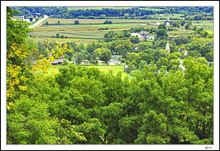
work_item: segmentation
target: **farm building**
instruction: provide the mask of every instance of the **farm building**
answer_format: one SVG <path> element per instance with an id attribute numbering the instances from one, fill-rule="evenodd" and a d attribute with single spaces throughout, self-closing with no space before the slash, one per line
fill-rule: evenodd
<path id="1" fill-rule="evenodd" d="M 114 55 L 116 56 L 112 56 L 112 59 L 116 60 L 120 60 L 120 57 L 122 56 Z"/>
<path id="2" fill-rule="evenodd" d="M 159 26 L 160 24 L 160 22 L 156 22 L 155 25 Z"/>
<path id="3" fill-rule="evenodd" d="M 170 22 L 169 21 L 165 21 L 165 25 L 170 25 Z"/>
<path id="4" fill-rule="evenodd" d="M 154 41 L 154 36 L 148 35 L 146 35 L 145 38 L 146 40 L 150 40 L 153 39 Z"/>
<path id="5" fill-rule="evenodd" d="M 146 31 L 142 31 L 138 33 L 143 36 L 145 35 L 148 35 L 150 33 Z"/>
<path id="6" fill-rule="evenodd" d="M 154 39 L 154 36 L 149 35 L 149 32 L 143 31 L 142 31 L 138 33 L 131 33 L 131 36 L 139 36 L 137 37 L 141 40 L 147 39 L 146 40 Z"/>
<path id="7" fill-rule="evenodd" d="M 135 36 L 134 37 L 138 36 L 139 39 L 143 39 L 143 36 L 138 33 L 131 33 L 131 36 Z"/>
<path id="8" fill-rule="evenodd" d="M 107 64 L 110 65 L 114 65 L 122 63 L 121 62 L 117 60 L 110 59 Z"/>
<path id="9" fill-rule="evenodd" d="M 166 25 L 170 25 L 169 18 L 163 23 Z"/>
<path id="10" fill-rule="evenodd" d="M 21 16 L 21 21 L 31 22 L 30 19 L 24 19 L 24 16 Z"/>

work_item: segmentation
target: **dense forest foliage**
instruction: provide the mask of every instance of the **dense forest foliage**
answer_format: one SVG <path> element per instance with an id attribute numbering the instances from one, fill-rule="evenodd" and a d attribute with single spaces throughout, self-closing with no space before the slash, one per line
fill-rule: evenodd
<path id="1" fill-rule="evenodd" d="M 156 29 L 133 28 L 129 30 L 107 32 L 103 38 L 103 41 L 90 43 L 87 45 L 70 42 L 61 45 L 51 41 L 34 42 L 28 35 L 28 24 L 22 21 L 14 21 L 10 18 L 18 12 L 8 7 L 7 12 L 7 144 L 213 144 L 213 65 L 208 65 L 208 61 L 213 61 L 213 36 L 207 33 L 203 28 L 195 27 L 193 33 L 186 36 L 170 39 L 170 53 L 164 50 L 168 38 L 167 29 L 161 26 Z M 57 74 L 46 75 L 50 61 L 57 59 L 62 55 L 70 61 L 76 60 L 79 64 L 83 58 L 97 64 L 97 56 L 104 61 L 109 60 L 112 54 L 121 55 L 125 63 L 129 66 L 129 70 L 136 69 L 130 76 L 122 80 L 120 71 L 116 76 L 110 70 L 107 74 L 95 68 L 88 68 L 83 66 L 70 64 L 61 66 Z M 65 7 L 28 7 L 22 8 L 31 13 L 42 12 L 47 15 L 56 14 L 65 18 L 61 12 Z M 139 32 L 148 31 L 156 34 L 156 39 L 152 41 L 137 42 L 135 37 L 130 36 L 130 32 Z M 212 9 L 208 7 L 196 7 L 192 11 L 187 8 L 167 7 L 165 11 L 189 11 L 191 16 L 201 12 L 211 13 Z M 179 58 L 183 59 L 184 70 L 179 69 Z M 79 10 L 79 12 L 91 14 L 90 10 Z M 190 54 L 186 57 L 183 52 L 186 48 Z M 133 9 L 125 9 L 123 13 L 128 13 Z M 68 11 L 76 16 L 75 10 Z M 101 12 L 106 10 L 102 8 Z M 148 12 L 143 10 L 144 14 Z M 119 11 L 108 9 L 112 11 Z"/>
<path id="2" fill-rule="evenodd" d="M 125 19 L 130 18 L 135 19 L 133 18 L 150 19 L 160 19 L 157 17 L 152 17 L 149 15 L 162 14 L 183 14 L 183 17 L 187 20 L 212 20 L 213 18 L 213 7 L 204 7 L 200 6 L 202 7 L 154 7 L 153 6 L 151 10 L 145 9 L 144 8 L 146 7 L 141 7 L 125 8 L 127 9 L 122 8 L 118 8 L 112 9 L 113 8 L 91 9 L 68 9 L 68 7 L 11 7 L 12 9 L 16 9 L 21 14 L 19 15 L 29 16 L 36 15 L 36 13 L 42 13 L 54 18 L 67 18 L 65 19 L 75 18 L 86 19 L 84 18 L 91 19 L 104 19 L 107 17 L 114 17 L 116 16 L 120 18 L 124 18 Z M 176 17 L 171 17 L 170 20 L 177 19 Z M 147 8 L 151 8 L 152 7 L 147 7 Z"/>
<path id="3" fill-rule="evenodd" d="M 38 75 L 31 83 L 28 90 L 17 99 L 15 105 L 8 110 L 7 127 L 7 131 L 8 143 L 23 144 L 74 144 L 74 143 L 87 144 L 177 144 L 181 143 L 186 144 L 190 143 L 195 144 L 213 144 L 213 67 L 209 67 L 198 59 L 189 58 L 184 60 L 184 64 L 186 68 L 184 75 L 181 70 L 176 72 L 172 71 L 165 75 L 165 66 L 161 66 L 161 73 L 154 73 L 158 70 L 156 66 L 146 66 L 139 72 L 135 74 L 133 79 L 129 79 L 121 80 L 120 74 L 113 76 L 111 72 L 105 75 L 96 68 L 88 68 L 72 65 L 62 67 L 55 78 Z"/>

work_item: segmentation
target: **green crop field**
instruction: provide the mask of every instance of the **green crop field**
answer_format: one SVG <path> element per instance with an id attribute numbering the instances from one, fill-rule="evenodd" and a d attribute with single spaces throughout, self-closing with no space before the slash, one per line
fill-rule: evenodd
<path id="1" fill-rule="evenodd" d="M 157 28 L 157 26 L 153 25 L 147 25 L 148 22 L 154 23 L 158 21 L 158 20 L 135 20 L 129 19 L 114 19 L 112 20 L 113 24 L 104 24 L 102 23 L 106 20 L 102 19 L 79 19 L 80 24 L 78 25 L 74 25 L 73 23 L 75 19 L 65 19 L 49 18 L 48 21 L 49 25 L 44 25 L 38 28 L 34 29 L 34 31 L 30 33 L 29 34 L 39 41 L 46 38 L 51 38 L 58 41 L 59 42 L 66 42 L 74 40 L 77 43 L 86 43 L 99 40 L 103 38 L 105 33 L 111 30 L 126 30 L 130 29 L 134 27 L 139 27 L 150 28 L 152 27 Z M 53 38 L 57 34 L 65 36 L 63 37 L 67 36 L 67 38 Z M 108 28 L 108 30 L 100 30 L 98 29 L 102 27 Z M 60 21 L 59 25 L 58 26 L 57 22 Z M 160 22 L 162 22 L 161 19 Z"/>
<path id="2" fill-rule="evenodd" d="M 192 25 L 194 25 L 198 26 L 199 25 L 205 29 L 213 29 L 214 25 L 213 20 L 204 20 L 200 21 L 192 21 Z"/>
<path id="3" fill-rule="evenodd" d="M 78 20 L 80 24 L 103 24 L 105 20 L 106 19 L 65 19 L 53 18 L 49 18 L 48 21 L 49 26 L 51 24 L 57 24 L 59 20 L 61 25 L 65 24 L 69 24 L 74 25 L 74 21 L 77 20 Z M 161 20 L 152 20 L 136 19 L 108 19 L 111 20 L 113 24 L 128 23 L 146 23 L 150 22 L 163 21 Z"/>
<path id="4" fill-rule="evenodd" d="M 110 24 L 104 24 L 102 23 L 106 20 L 104 19 L 67 19 L 49 18 L 48 21 L 48 25 L 44 25 L 38 28 L 34 29 L 34 31 L 28 34 L 34 37 L 35 39 L 39 41 L 43 39 L 51 39 L 55 40 L 60 43 L 70 42 L 83 43 L 87 44 L 93 41 L 96 41 L 101 40 L 108 31 L 123 30 L 127 30 L 136 27 L 152 28 L 157 28 L 157 26 L 155 25 L 147 25 L 147 23 L 154 23 L 158 22 L 158 21 L 163 24 L 164 20 L 152 20 L 130 19 L 112 19 L 110 20 L 114 23 Z M 192 21 L 193 26 L 194 25 L 199 25 L 204 28 L 209 30 L 210 33 L 213 28 L 213 21 L 209 21 L 205 20 L 206 21 Z M 190 30 L 185 30 L 184 27 L 183 27 L 178 29 L 178 31 L 168 31 L 169 36 L 170 35 L 184 35 L 187 33 L 191 33 L 194 31 Z M 56 34 L 62 35 L 68 38 L 55 38 Z M 74 20 L 79 20 L 80 24 L 76 25 L 74 24 Z M 100 30 L 98 29 L 102 27 L 108 28 L 108 30 Z M 175 16 L 179 15 L 180 16 L 182 14 L 170 14 Z M 60 24 L 57 24 L 58 21 L 60 21 Z"/>
<path id="5" fill-rule="evenodd" d="M 181 36 L 187 34 L 195 32 L 191 30 L 180 29 L 177 31 L 169 31 L 167 32 L 169 36 L 170 35 L 177 35 Z"/>
<path id="6" fill-rule="evenodd" d="M 56 34 L 67 36 L 67 38 L 74 39 L 92 39 L 97 40 L 103 38 L 105 33 L 107 32 L 105 31 L 99 31 L 93 32 L 95 31 L 54 31 L 48 32 L 44 31 L 46 32 L 35 32 L 29 33 L 29 35 L 41 37 L 48 38 L 52 38 L 52 36 L 56 36 Z"/>
<path id="7" fill-rule="evenodd" d="M 35 37 L 34 40 L 37 41 L 42 41 L 46 39 L 51 40 L 55 40 L 57 44 L 58 43 L 62 44 L 60 43 L 75 42 L 77 44 L 84 43 L 82 44 L 86 45 L 93 42 L 98 42 L 98 40 L 92 39 L 77 39 L 63 38 L 51 38 L 39 37 Z"/>

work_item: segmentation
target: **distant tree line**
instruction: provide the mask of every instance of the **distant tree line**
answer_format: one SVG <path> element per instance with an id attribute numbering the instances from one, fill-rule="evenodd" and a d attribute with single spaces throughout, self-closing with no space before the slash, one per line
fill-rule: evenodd
<path id="1" fill-rule="evenodd" d="M 66 19 L 71 18 L 86 19 L 84 18 L 91 19 L 105 19 L 108 17 L 113 17 L 117 16 L 117 17 L 126 19 L 131 18 L 131 19 L 135 18 L 148 19 L 159 19 L 154 17 L 152 17 L 148 15 L 163 14 L 185 14 L 181 17 L 186 17 L 186 21 L 187 20 L 191 20 L 191 16 L 193 16 L 193 19 L 196 20 L 212 19 L 213 17 L 213 7 L 203 7 L 199 6 L 201 7 L 158 7 L 161 9 L 154 9 L 156 10 L 150 9 L 145 9 L 137 7 L 123 9 L 121 8 L 111 9 L 113 8 L 93 9 L 76 9 L 78 10 L 70 9 L 70 10 L 66 7 L 10 7 L 19 11 L 20 15 L 29 16 L 31 16 L 37 13 L 41 13 L 49 16 L 55 18 L 64 18 Z M 176 19 L 178 19 L 174 17 L 170 20 Z M 152 8 L 158 8 L 154 7 Z"/>

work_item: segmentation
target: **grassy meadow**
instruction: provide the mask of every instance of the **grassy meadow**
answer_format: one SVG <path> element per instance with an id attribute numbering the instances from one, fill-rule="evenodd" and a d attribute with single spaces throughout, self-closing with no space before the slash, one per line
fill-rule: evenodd
<path id="1" fill-rule="evenodd" d="M 90 68 L 94 67 L 99 69 L 102 72 L 107 73 L 111 70 L 114 76 L 115 76 L 120 72 L 121 72 L 121 76 L 122 80 L 129 75 L 127 74 L 129 73 L 124 72 L 124 67 L 123 65 L 115 66 L 109 66 L 105 65 L 103 66 L 82 66 L 85 67 Z M 62 66 L 58 65 L 54 66 L 50 65 L 50 67 L 48 69 L 47 73 L 44 73 L 38 70 L 39 71 L 33 71 L 33 73 L 36 77 L 46 78 L 49 77 L 54 77 L 55 74 L 59 73 L 59 68 Z M 42 73 L 44 76 L 42 77 Z"/>
<path id="2" fill-rule="evenodd" d="M 120 71 L 121 73 L 122 80 L 123 79 L 127 76 L 129 75 L 125 72 L 124 71 L 124 66 L 122 65 L 118 66 L 85 66 L 89 68 L 93 67 L 97 68 L 101 71 L 105 73 L 109 73 L 107 72 L 112 71 L 114 76 L 118 74 Z"/>

